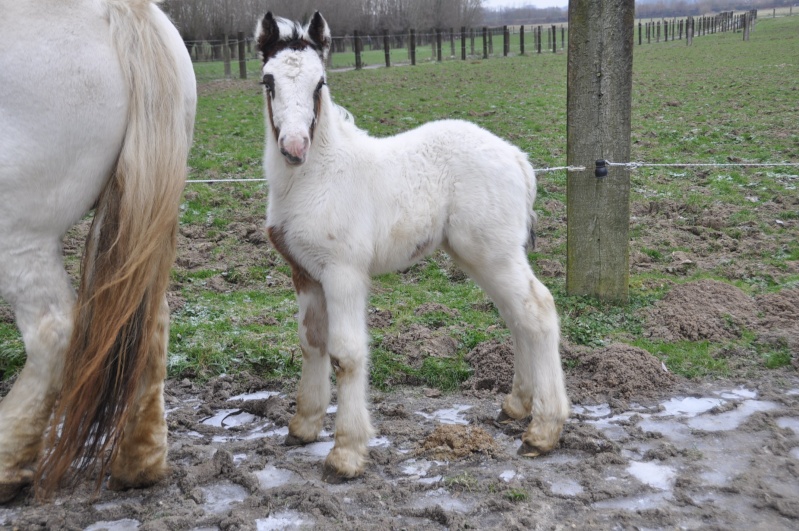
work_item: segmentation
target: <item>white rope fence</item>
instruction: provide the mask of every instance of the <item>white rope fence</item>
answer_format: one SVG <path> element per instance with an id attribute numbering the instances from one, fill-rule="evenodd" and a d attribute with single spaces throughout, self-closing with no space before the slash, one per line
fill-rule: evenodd
<path id="1" fill-rule="evenodd" d="M 604 162 L 606 166 L 623 167 L 632 170 L 645 167 L 799 167 L 799 163 L 786 162 L 774 163 L 662 163 L 630 162 L 623 163 L 604 160 L 599 162 Z M 243 178 L 239 179 L 190 179 L 185 182 L 189 183 L 230 183 L 253 182 L 267 182 L 266 178 Z M 558 167 L 536 168 L 535 173 L 541 173 L 563 171 L 573 172 L 584 171 L 588 168 L 584 166 L 560 166 Z"/>

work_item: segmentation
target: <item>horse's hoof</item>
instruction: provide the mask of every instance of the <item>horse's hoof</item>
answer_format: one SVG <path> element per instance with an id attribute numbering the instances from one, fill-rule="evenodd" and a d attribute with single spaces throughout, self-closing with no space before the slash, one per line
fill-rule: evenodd
<path id="1" fill-rule="evenodd" d="M 284 440 L 283 445 L 291 447 L 296 446 L 302 446 L 314 442 L 314 440 L 309 441 L 305 441 L 289 433 Z"/>
<path id="2" fill-rule="evenodd" d="M 323 468 L 322 478 L 321 476 L 322 481 L 328 484 L 333 485 L 337 485 L 345 483 L 355 478 L 352 477 L 347 477 L 339 474 L 331 465 L 325 464 Z"/>
<path id="3" fill-rule="evenodd" d="M 531 457 L 529 458 L 537 457 L 545 453 L 547 453 L 539 448 L 529 444 L 523 441 L 517 452 L 518 455 L 525 457 Z"/>
<path id="4" fill-rule="evenodd" d="M 11 501 L 18 495 L 21 490 L 25 485 L 20 483 L 0 483 L 0 504 L 4 504 Z"/>
<path id="5" fill-rule="evenodd" d="M 507 414 L 504 410 L 501 410 L 495 421 L 496 423 L 501 424 L 508 424 L 516 420 L 512 417 Z"/>

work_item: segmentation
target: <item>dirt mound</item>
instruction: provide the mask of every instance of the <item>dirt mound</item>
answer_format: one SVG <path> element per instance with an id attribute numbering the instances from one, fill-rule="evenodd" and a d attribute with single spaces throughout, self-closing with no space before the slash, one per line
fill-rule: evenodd
<path id="1" fill-rule="evenodd" d="M 413 324 L 405 331 L 397 335 L 385 337 L 382 343 L 382 347 L 397 354 L 404 355 L 407 359 L 408 365 L 417 368 L 421 366 L 425 358 L 432 356 L 445 358 L 454 356 L 457 351 L 457 342 L 445 331 L 433 330 L 421 325 Z"/>
<path id="2" fill-rule="evenodd" d="M 461 387 L 466 390 L 488 390 L 497 393 L 507 394 L 511 392 L 514 373 L 514 357 L 512 343 L 510 339 L 503 341 L 490 341 L 479 344 L 466 355 L 465 359 L 474 371 L 472 376 Z"/>
<path id="3" fill-rule="evenodd" d="M 799 350 L 799 289 L 792 289 L 758 296 L 756 300 L 757 306 L 762 316 L 758 323 L 758 327 L 760 331 L 758 340 L 764 343 L 780 347 L 788 347 L 795 357 Z"/>
<path id="4" fill-rule="evenodd" d="M 647 325 L 648 335 L 670 341 L 688 340 L 693 341 L 705 340 L 720 341 L 739 338 L 741 334 L 741 328 L 754 325 L 758 309 L 755 301 L 735 286 L 719 281 L 705 279 L 676 286 L 647 313 Z"/>
<path id="5" fill-rule="evenodd" d="M 596 403 L 609 401 L 613 399 L 642 400 L 659 396 L 670 390 L 678 379 L 666 369 L 662 362 L 643 349 L 623 344 L 613 344 L 603 349 L 590 351 L 575 351 L 563 356 L 576 364 L 574 368 L 567 371 L 567 385 L 569 397 L 573 403 Z"/>
<path id="6" fill-rule="evenodd" d="M 494 455 L 498 450 L 498 446 L 490 434 L 480 427 L 451 424 L 439 425 L 424 441 L 419 452 L 433 459 L 450 461 L 467 457 L 475 453 Z"/>

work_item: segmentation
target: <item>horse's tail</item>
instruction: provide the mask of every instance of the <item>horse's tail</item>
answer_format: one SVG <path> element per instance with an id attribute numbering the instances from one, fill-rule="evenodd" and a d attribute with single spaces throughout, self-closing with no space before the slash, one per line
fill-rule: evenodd
<path id="1" fill-rule="evenodd" d="M 114 171 L 100 195 L 84 253 L 72 338 L 66 351 L 62 391 L 52 421 L 47 447 L 37 474 L 36 494 L 47 497 L 65 480 L 71 480 L 99 464 L 98 488 L 112 459 L 145 368 L 165 355 L 150 340 L 158 325 L 158 314 L 168 283 L 176 251 L 176 235 L 180 200 L 185 181 L 187 156 L 192 134 L 193 111 L 186 99 L 178 65 L 157 22 L 150 0 L 107 0 L 111 36 L 129 92 L 128 126 Z"/>

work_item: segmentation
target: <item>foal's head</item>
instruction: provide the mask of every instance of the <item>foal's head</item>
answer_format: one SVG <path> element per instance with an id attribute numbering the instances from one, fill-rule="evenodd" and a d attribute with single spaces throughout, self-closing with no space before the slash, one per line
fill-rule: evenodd
<path id="1" fill-rule="evenodd" d="M 269 11 L 256 29 L 257 47 L 263 58 L 263 81 L 268 117 L 272 131 L 281 153 L 290 165 L 299 165 L 304 163 L 312 140 L 321 103 L 321 93 L 325 85 L 325 63 L 331 42 L 330 32 L 326 22 L 318 11 L 304 27 L 298 23 L 275 17 Z"/>

